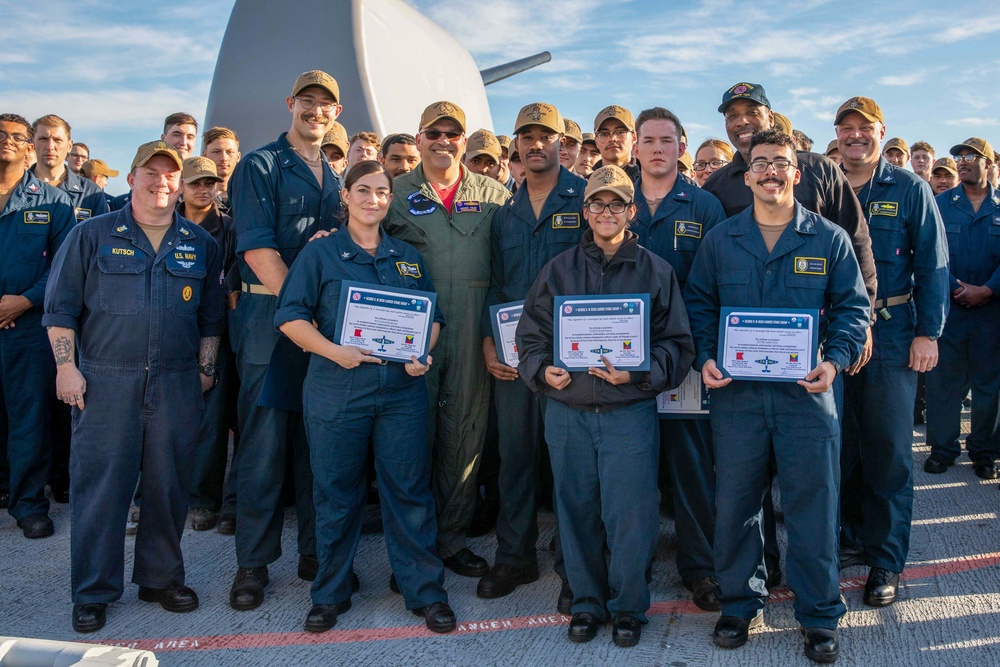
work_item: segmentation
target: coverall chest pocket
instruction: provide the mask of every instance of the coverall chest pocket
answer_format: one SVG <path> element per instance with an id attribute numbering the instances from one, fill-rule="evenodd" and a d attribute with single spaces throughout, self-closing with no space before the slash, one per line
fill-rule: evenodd
<path id="1" fill-rule="evenodd" d="M 23 224 L 18 227 L 18 261 L 29 263 L 37 263 L 43 260 L 46 248 L 49 230 L 49 224 Z"/>
<path id="2" fill-rule="evenodd" d="M 131 256 L 115 255 L 103 255 L 98 257 L 100 306 L 106 313 L 114 315 L 135 315 L 145 307 L 145 271 L 146 265 L 145 256 L 139 251 L 132 251 L 136 254 Z"/>
<path id="3" fill-rule="evenodd" d="M 751 306 L 749 289 L 751 278 L 751 271 L 721 271 L 717 279 L 721 306 Z"/>
<path id="4" fill-rule="evenodd" d="M 992 224 L 988 231 L 988 240 L 989 252 L 992 257 L 996 258 L 1000 257 L 1000 224 Z M 949 235 L 949 244 L 951 240 Z"/>
<path id="5" fill-rule="evenodd" d="M 898 217 L 874 215 L 870 219 L 869 224 L 874 260 L 882 262 L 893 262 L 901 255 L 904 242 L 904 238 Z"/>
<path id="6" fill-rule="evenodd" d="M 166 273 L 165 278 L 166 290 L 165 299 L 169 311 L 179 316 L 187 316 L 196 314 L 199 308 L 203 282 L 206 276 L 206 269 L 195 266 L 187 268 L 168 261 L 166 265 Z"/>
<path id="7" fill-rule="evenodd" d="M 949 225 L 945 225 L 946 238 L 947 240 L 950 263 L 954 265 L 956 252 L 959 247 L 961 230 L 962 226 L 958 224 L 953 224 Z"/>
<path id="8" fill-rule="evenodd" d="M 502 238 L 500 243 L 503 260 L 503 279 L 508 286 L 523 282 L 526 271 L 525 258 L 526 246 L 525 239 L 519 234 L 507 234 Z"/>
<path id="9" fill-rule="evenodd" d="M 788 307 L 797 308 L 824 309 L 825 295 L 828 277 L 824 275 L 792 275 L 787 277 L 786 282 L 788 289 L 786 296 Z"/>

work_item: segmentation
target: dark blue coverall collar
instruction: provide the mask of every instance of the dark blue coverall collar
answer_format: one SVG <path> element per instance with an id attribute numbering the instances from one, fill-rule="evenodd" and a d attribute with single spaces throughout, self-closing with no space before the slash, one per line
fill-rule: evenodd
<path id="1" fill-rule="evenodd" d="M 519 218 L 534 227 L 539 225 L 550 216 L 563 210 L 565 201 L 580 196 L 582 192 L 578 177 L 564 167 L 560 166 L 559 179 L 547 198 L 545 203 L 537 220 L 536 221 L 529 197 L 527 178 L 523 181 L 521 186 L 514 193 L 511 200 L 511 212 Z"/>
<path id="2" fill-rule="evenodd" d="M 180 241 L 193 240 L 197 237 L 191 228 L 195 224 L 183 218 L 175 209 L 173 213 L 173 223 L 161 242 L 159 252 L 155 254 L 149 240 L 141 230 L 133 217 L 131 203 L 117 212 L 117 217 L 114 224 L 111 228 L 111 236 L 128 240 L 134 246 L 150 256 L 158 258 L 163 256 Z"/>
<path id="3" fill-rule="evenodd" d="M 674 185 L 664 198 L 654 214 L 650 215 L 648 202 L 642 192 L 641 187 L 642 182 L 641 177 L 635 182 L 635 203 L 638 210 L 636 215 L 637 219 L 647 219 L 652 223 L 672 215 L 678 208 L 682 202 L 691 202 L 694 197 L 693 192 L 697 187 L 686 180 L 678 172 Z"/>

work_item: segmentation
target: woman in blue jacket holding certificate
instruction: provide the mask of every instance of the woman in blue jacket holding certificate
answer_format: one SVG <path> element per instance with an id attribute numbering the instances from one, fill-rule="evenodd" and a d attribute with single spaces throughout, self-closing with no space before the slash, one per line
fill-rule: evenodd
<path id="1" fill-rule="evenodd" d="M 312 355 L 303 392 L 303 405 L 313 473 L 319 571 L 310 591 L 313 604 L 304 624 L 305 631 L 320 632 L 333 628 L 338 614 L 350 608 L 352 565 L 360 538 L 366 494 L 366 464 L 369 442 L 373 444 L 389 561 L 408 609 L 425 618 L 428 629 L 441 633 L 455 629 L 455 617 L 446 600 L 443 566 L 434 546 L 437 532 L 434 503 L 429 486 L 430 462 L 426 441 L 427 388 L 423 377 L 433 360 L 428 354 L 423 363 L 414 355 L 408 362 L 380 360 L 371 349 L 349 344 L 364 335 L 357 330 L 338 336 L 338 313 L 345 281 L 375 285 L 388 292 L 399 289 L 435 292 L 418 252 L 411 246 L 388 236 L 379 228 L 391 200 L 392 180 L 380 163 L 364 160 L 349 170 L 342 193 L 347 222 L 337 233 L 309 242 L 292 265 L 278 298 L 274 324 L 289 338 Z M 434 346 L 444 320 L 436 308 L 426 351 Z"/>

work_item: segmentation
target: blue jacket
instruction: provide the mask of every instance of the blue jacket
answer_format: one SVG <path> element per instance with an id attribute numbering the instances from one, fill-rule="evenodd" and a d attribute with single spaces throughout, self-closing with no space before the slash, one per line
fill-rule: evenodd
<path id="1" fill-rule="evenodd" d="M 651 215 L 650 207 L 641 191 L 641 177 L 636 184 L 635 201 L 637 212 L 631 230 L 638 235 L 639 244 L 663 258 L 674 268 L 680 288 L 684 288 L 696 253 L 706 233 L 718 223 L 726 218 L 722 205 L 715 196 L 678 177 L 674 186 L 657 208 L 656 213 Z"/>
<path id="2" fill-rule="evenodd" d="M 974 211 L 961 184 L 935 197 L 947 237 L 949 260 L 949 279 L 951 292 L 959 288 L 957 279 L 971 285 L 982 285 L 990 288 L 994 294 L 993 301 L 1000 299 L 1000 192 L 991 186 L 978 211 Z"/>
<path id="3" fill-rule="evenodd" d="M 159 252 L 154 253 L 150 241 L 134 221 L 131 205 L 121 210 L 96 217 L 73 227 L 53 261 L 52 274 L 46 290 L 43 325 L 76 329 L 80 361 L 111 370 L 186 371 L 197 367 L 200 338 L 224 334 L 224 301 L 220 287 L 221 251 L 211 235 L 175 212 L 172 227 L 162 239 Z"/>
<path id="4" fill-rule="evenodd" d="M 858 359 L 866 338 L 870 305 L 850 238 L 843 229 L 796 203 L 794 217 L 769 254 L 759 230 L 751 207 L 719 224 L 707 234 L 695 259 L 685 292 L 685 300 L 697 351 L 694 367 L 700 370 L 708 359 L 718 359 L 718 338 L 720 310 L 727 307 L 799 308 L 820 310 L 819 342 L 823 347 L 823 357 L 845 368 Z M 815 260 L 808 265 L 808 273 L 801 270 L 800 259 Z"/>
<path id="5" fill-rule="evenodd" d="M 25 296 L 32 304 L 34 313 L 40 315 L 52 259 L 75 222 L 72 203 L 68 196 L 59 190 L 43 183 L 28 170 L 24 175 L 0 213 L 0 244 L 4 257 L 0 264 L 0 294 Z"/>
<path id="6" fill-rule="evenodd" d="M 881 158 L 872 180 L 857 194 L 868 218 L 878 279 L 878 300 L 914 293 L 915 309 L 906 304 L 890 308 L 893 317 L 906 317 L 913 336 L 940 336 L 948 313 L 949 301 L 946 237 L 940 215 L 929 185 L 913 173 L 896 167 Z M 876 318 L 876 327 L 886 320 Z"/>
<path id="7" fill-rule="evenodd" d="M 108 200 L 103 190 L 92 181 L 72 171 L 67 168 L 65 177 L 58 187 L 69 195 L 75 210 L 76 221 L 81 222 L 92 217 L 106 213 L 110 211 Z M 34 173 L 35 167 L 30 170 Z"/>
<path id="8" fill-rule="evenodd" d="M 548 196 L 537 220 L 532 209 L 526 182 L 494 216 L 491 225 L 490 273 L 491 277 L 483 314 L 482 333 L 484 338 L 493 336 L 489 313 L 490 306 L 524 299 L 529 289 L 543 267 L 555 256 L 578 245 L 587 226 L 582 213 L 584 192 L 587 182 L 561 166 L 558 182 Z"/>
<path id="9" fill-rule="evenodd" d="M 286 265 L 290 266 L 312 235 L 321 230 L 332 230 L 339 226 L 340 198 L 340 183 L 327 163 L 322 161 L 324 175 L 322 189 L 309 168 L 293 149 L 286 138 L 287 133 L 282 133 L 277 140 L 254 151 L 242 159 L 236 167 L 229 184 L 229 196 L 236 230 L 241 280 L 250 283 L 260 282 L 243 259 L 243 252 L 254 249 L 269 248 L 277 250 Z"/>
<path id="10" fill-rule="evenodd" d="M 431 292 L 436 291 L 419 252 L 413 246 L 383 233 L 375 257 L 357 245 L 345 227 L 337 233 L 308 243 L 290 270 L 279 294 L 274 319 L 275 328 L 297 319 L 315 321 L 318 329 L 329 340 L 334 341 L 343 280 Z M 440 309 L 435 308 L 434 321 L 445 324 Z"/>

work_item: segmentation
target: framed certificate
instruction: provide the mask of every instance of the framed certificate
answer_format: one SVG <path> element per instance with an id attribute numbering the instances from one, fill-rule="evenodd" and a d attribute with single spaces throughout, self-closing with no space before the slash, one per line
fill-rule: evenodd
<path id="1" fill-rule="evenodd" d="M 389 288 L 380 285 L 343 281 L 339 307 L 335 342 L 341 345 L 350 345 L 372 350 L 373 356 L 392 361 L 409 362 L 414 355 L 422 362 L 426 359 L 437 294 L 401 288 Z"/>
<path id="2" fill-rule="evenodd" d="M 660 418 L 709 419 L 710 397 L 710 392 L 704 385 L 699 372 L 692 369 L 679 387 L 657 394 L 657 409 Z"/>
<path id="3" fill-rule="evenodd" d="M 490 311 L 493 334 L 499 360 L 503 364 L 516 369 L 519 362 L 518 353 L 515 338 L 516 329 L 521 316 L 524 300 L 490 306 Z"/>
<path id="4" fill-rule="evenodd" d="M 778 308 L 722 308 L 720 316 L 719 346 L 717 364 L 725 376 L 740 380 L 779 381 L 793 382 L 804 378 L 816 365 L 818 349 L 818 310 L 801 310 Z"/>
<path id="5" fill-rule="evenodd" d="M 648 350 L 650 327 L 649 309 L 650 299 L 648 294 L 621 294 L 617 295 L 566 296 L 556 297 L 554 307 L 554 365 L 572 371 L 582 371 L 592 367 L 605 367 L 600 356 L 605 356 L 616 369 L 641 371 L 648 370 L 650 365 Z"/>

